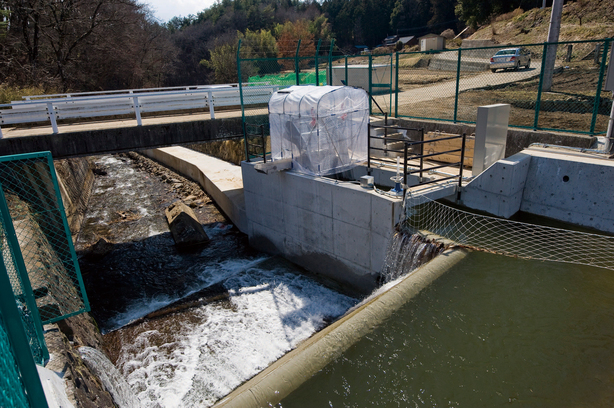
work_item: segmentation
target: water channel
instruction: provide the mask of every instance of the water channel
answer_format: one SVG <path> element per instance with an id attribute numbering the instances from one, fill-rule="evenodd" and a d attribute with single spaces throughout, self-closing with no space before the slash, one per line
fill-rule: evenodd
<path id="1" fill-rule="evenodd" d="M 611 407 L 614 391 L 614 274 L 609 270 L 559 263 L 530 261 L 477 252 L 473 252 L 408 303 L 385 324 L 375 330 L 279 404 L 282 408 L 325 407 L 493 407 L 515 405 L 535 407 Z"/>
<path id="2" fill-rule="evenodd" d="M 92 313 L 103 332 L 108 354 L 129 384 L 143 407 L 204 407 L 209 406 L 353 306 L 358 300 L 334 291 L 304 275 L 304 271 L 286 261 L 257 252 L 249 248 L 245 237 L 228 223 L 209 199 L 195 200 L 194 210 L 211 240 L 205 247 L 180 252 L 175 247 L 164 218 L 164 208 L 182 196 L 172 190 L 188 182 L 176 176 L 158 176 L 135 168 L 134 158 L 123 156 L 103 156 L 95 159 L 99 174 L 77 247 L 86 288 L 92 305 Z M 102 237 L 113 243 L 112 251 L 92 254 L 87 249 Z M 161 308 L 157 314 L 143 317 Z"/>
<path id="3" fill-rule="evenodd" d="M 181 254 L 175 249 L 161 211 L 177 197 L 167 191 L 165 184 L 144 172 L 134 170 L 129 159 L 107 155 L 97 159 L 108 175 L 99 178 L 81 242 L 85 248 L 103 235 L 118 243 L 111 252 L 98 259 L 84 255 L 81 262 L 94 314 L 105 334 L 111 357 L 145 407 L 207 407 L 358 302 L 304 276 L 296 266 L 249 249 L 243 235 L 232 229 L 211 203 L 195 209 L 212 241 L 206 248 Z M 486 407 L 514 404 L 545 407 L 611 406 L 614 393 L 614 274 L 609 270 L 566 264 L 522 260 L 474 251 L 408 303 L 391 318 L 283 400 L 279 407 Z M 161 314 L 142 319 L 143 315 L 172 304 Z"/>

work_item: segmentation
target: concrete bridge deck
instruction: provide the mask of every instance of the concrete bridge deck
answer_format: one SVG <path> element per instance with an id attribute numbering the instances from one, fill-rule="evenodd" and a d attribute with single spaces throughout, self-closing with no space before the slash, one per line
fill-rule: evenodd
<path id="1" fill-rule="evenodd" d="M 59 124 L 59 134 L 54 134 L 51 126 L 33 126 L 4 129 L 4 136 L 0 141 L 0 155 L 10 155 L 41 151 L 50 151 L 55 159 L 121 152 L 195 143 L 234 136 L 243 135 L 241 113 L 238 109 L 216 112 L 216 119 L 211 119 L 208 112 L 174 115 L 167 115 L 143 118 L 143 126 L 138 126 L 135 119 L 122 119 Z M 267 111 L 262 107 L 245 111 L 250 117 Z"/>

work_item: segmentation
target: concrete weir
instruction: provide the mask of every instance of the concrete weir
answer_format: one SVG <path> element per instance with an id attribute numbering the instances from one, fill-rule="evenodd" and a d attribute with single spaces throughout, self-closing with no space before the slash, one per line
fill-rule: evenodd
<path id="1" fill-rule="evenodd" d="M 214 406 L 214 408 L 253 408 L 275 405 L 324 367 L 338 357 L 346 350 L 376 327 L 384 322 L 395 312 L 436 279 L 465 257 L 467 251 L 460 249 L 449 249 L 428 263 L 420 267 L 390 288 L 385 286 L 375 295 L 337 321 L 321 331 L 281 358 L 266 369 L 238 388 Z"/>

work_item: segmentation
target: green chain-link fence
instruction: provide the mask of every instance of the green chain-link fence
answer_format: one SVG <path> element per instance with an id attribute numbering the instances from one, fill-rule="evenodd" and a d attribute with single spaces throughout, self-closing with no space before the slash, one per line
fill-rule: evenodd
<path id="1" fill-rule="evenodd" d="M 49 358 L 43 334 L 43 325 L 90 310 L 71 238 L 71 237 L 50 152 L 37 153 L 0 157 L 0 251 L 2 258 L 0 265 L 0 370 L 0 407 L 47 407 L 35 364 L 43 365 Z"/>
<path id="2" fill-rule="evenodd" d="M 340 55 L 334 44 L 320 45 L 314 55 L 306 56 L 301 50 L 300 43 L 294 45 L 294 55 L 281 58 L 256 58 L 238 53 L 237 62 L 242 80 L 242 111 L 245 123 L 261 124 L 266 122 L 268 97 L 258 95 L 258 87 L 272 87 L 270 93 L 288 86 L 310 84 L 346 85 L 361 87 L 373 95 L 375 102 L 390 116 L 469 123 L 475 123 L 478 106 L 499 103 L 508 103 L 512 106 L 509 123 L 511 127 L 581 133 L 594 135 L 606 133 L 612 101 L 610 93 L 602 93 L 612 39 L 600 40 L 468 48 L 421 52 L 377 53 L 353 56 Z M 519 47 L 528 58 L 506 68 L 498 68 L 493 72 L 490 60 L 499 50 Z M 548 75 L 542 60 L 548 47 L 556 47 L 556 59 L 551 86 L 547 82 Z M 380 110 L 372 103 L 372 115 L 381 115 Z M 293 53 L 285 50 L 285 56 Z"/>
<path id="3" fill-rule="evenodd" d="M 20 408 L 29 406 L 27 400 L 16 361 L 15 361 L 8 335 L 2 316 L 0 314 L 0 372 L 2 372 L 2 376 L 0 376 L 0 407 L 11 407 Z"/>
<path id="4" fill-rule="evenodd" d="M 564 42 L 553 44 L 512 45 L 424 52 L 400 53 L 396 56 L 398 69 L 398 92 L 395 105 L 395 116 L 471 123 L 475 123 L 478 106 L 499 103 L 508 103 L 512 106 L 509 123 L 512 127 L 594 134 L 606 133 L 611 104 L 610 95 L 602 95 L 602 91 L 611 39 L 598 41 Z M 512 64 L 506 69 L 490 66 L 490 60 L 499 50 L 520 47 L 529 58 Z M 556 61 L 551 86 L 547 85 L 547 74 L 542 60 L 548 47 L 556 47 Z"/>
<path id="5" fill-rule="evenodd" d="M 51 156 L 48 152 L 38 153 L 0 157 L 0 184 L 4 191 L 9 210 L 10 220 L 15 232 L 27 276 L 22 276 L 22 280 L 29 279 L 42 324 L 50 323 L 90 310 L 62 203 L 57 179 Z"/>

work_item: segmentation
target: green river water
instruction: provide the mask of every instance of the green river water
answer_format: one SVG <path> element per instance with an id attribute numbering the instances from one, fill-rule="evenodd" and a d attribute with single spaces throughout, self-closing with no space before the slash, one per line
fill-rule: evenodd
<path id="1" fill-rule="evenodd" d="M 318 373 L 278 405 L 285 408 L 304 407 L 489 407 L 512 406 L 537 407 L 610 407 L 614 405 L 614 271 L 559 263 L 530 261 L 477 252 L 473 252 L 409 302 L 391 318 Z"/>

